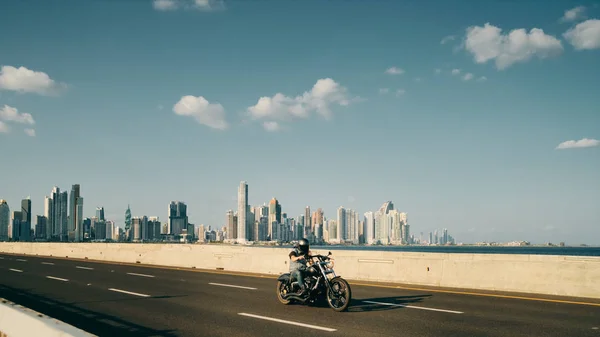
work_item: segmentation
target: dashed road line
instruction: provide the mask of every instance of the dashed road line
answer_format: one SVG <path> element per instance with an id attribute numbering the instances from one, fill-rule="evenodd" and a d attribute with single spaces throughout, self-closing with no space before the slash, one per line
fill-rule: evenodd
<path id="1" fill-rule="evenodd" d="M 150 295 L 138 293 L 127 291 L 119 289 L 113 288 L 112 288 L 107 289 L 111 291 L 118 292 L 128 294 L 141 297 L 150 297 Z"/>
<path id="2" fill-rule="evenodd" d="M 156 276 L 144 274 L 134 273 L 125 273 L 129 275 L 144 277 L 153 278 Z"/>
<path id="3" fill-rule="evenodd" d="M 67 282 L 70 280 L 62 278 L 50 276 L 46 276 L 46 278 L 60 281 Z"/>
<path id="4" fill-rule="evenodd" d="M 337 331 L 337 329 L 313 325 L 302 323 L 291 321 L 268 317 L 264 316 L 257 315 L 245 313 L 238 313 L 238 315 L 255 318 L 265 320 L 292 325 L 309 328 L 319 330 L 331 332 Z"/>
<path id="5" fill-rule="evenodd" d="M 237 288 L 252 290 L 256 290 L 258 288 L 249 287 L 234 285 L 227 284 L 215 283 L 208 283 L 208 284 L 216 286 L 230 287 Z"/>
<path id="6" fill-rule="evenodd" d="M 24 270 L 14 269 L 10 268 L 9 270 L 15 272 L 17 272 L 22 273 L 23 271 Z"/>
<path id="7" fill-rule="evenodd" d="M 74 267 L 78 269 L 90 270 L 94 270 L 94 268 L 79 266 Z"/>
<path id="8" fill-rule="evenodd" d="M 54 265 L 54 263 L 48 262 L 41 262 L 41 264 L 48 265 Z"/>

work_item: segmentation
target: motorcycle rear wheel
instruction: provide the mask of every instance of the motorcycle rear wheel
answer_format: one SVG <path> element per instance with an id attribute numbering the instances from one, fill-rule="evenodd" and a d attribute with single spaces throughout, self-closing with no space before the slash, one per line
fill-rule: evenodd
<path id="1" fill-rule="evenodd" d="M 331 290 L 327 291 L 327 303 L 334 311 L 338 312 L 342 312 L 347 310 L 350 304 L 352 295 L 351 294 L 351 289 L 349 284 L 344 278 L 337 277 L 330 281 L 331 286 Z"/>
<path id="2" fill-rule="evenodd" d="M 279 302 L 285 305 L 286 305 L 290 304 L 291 300 L 284 299 L 283 296 L 284 294 L 288 294 L 289 292 L 288 286 L 284 283 L 280 281 L 278 281 L 276 291 Z"/>

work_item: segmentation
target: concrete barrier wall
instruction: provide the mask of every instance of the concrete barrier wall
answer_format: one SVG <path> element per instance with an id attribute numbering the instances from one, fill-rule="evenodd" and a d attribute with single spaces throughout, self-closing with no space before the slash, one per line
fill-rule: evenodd
<path id="1" fill-rule="evenodd" d="M 30 337 L 34 336 L 55 337 L 90 337 L 95 336 L 65 323 L 44 315 L 1 298 L 0 299 L 0 337 Z"/>
<path id="2" fill-rule="evenodd" d="M 333 250 L 336 273 L 350 280 L 358 280 L 471 289 L 518 292 L 593 298 L 600 298 L 600 257 L 584 257 L 537 255 L 392 252 Z M 288 258 L 289 248 L 270 248 L 228 245 L 141 244 L 65 243 L 0 243 L 0 252 L 97 260 L 206 269 L 221 269 L 227 271 L 252 272 L 276 275 L 288 271 Z M 327 250 L 316 253 L 327 254 Z"/>

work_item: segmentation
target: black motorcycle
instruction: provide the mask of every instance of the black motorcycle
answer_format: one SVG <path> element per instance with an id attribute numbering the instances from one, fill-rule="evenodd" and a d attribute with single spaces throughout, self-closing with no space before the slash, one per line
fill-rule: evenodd
<path id="1" fill-rule="evenodd" d="M 325 297 L 329 306 L 335 311 L 340 312 L 347 310 L 351 300 L 351 289 L 349 283 L 341 277 L 336 275 L 333 269 L 334 263 L 330 256 L 332 255 L 330 251 L 327 256 L 319 255 L 313 255 L 308 258 L 313 262 L 304 273 L 304 281 L 306 289 L 310 289 L 303 295 L 299 294 L 300 287 L 297 281 L 292 281 L 290 273 L 285 273 L 278 277 L 277 288 L 276 290 L 278 299 L 282 304 L 289 304 L 294 301 L 304 304 L 314 304 Z"/>

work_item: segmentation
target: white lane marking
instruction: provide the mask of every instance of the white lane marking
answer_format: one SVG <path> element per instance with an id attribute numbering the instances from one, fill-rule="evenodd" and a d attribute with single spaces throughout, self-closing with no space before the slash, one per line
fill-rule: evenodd
<path id="1" fill-rule="evenodd" d="M 74 268 L 89 270 L 93 270 L 93 268 L 87 267 L 77 266 Z"/>
<path id="2" fill-rule="evenodd" d="M 596 327 L 592 327 L 592 330 L 597 330 L 600 328 Z"/>
<path id="3" fill-rule="evenodd" d="M 4 257 L 0 257 L 0 259 L 4 259 Z"/>
<path id="4" fill-rule="evenodd" d="M 381 305 L 393 306 L 410 308 L 417 309 L 434 311 L 445 312 L 450 313 L 461 314 L 464 312 L 450 310 L 431 308 L 425 307 L 415 306 L 400 304 L 396 304 L 380 302 L 370 301 L 362 301 L 362 302 Z"/>
<path id="5" fill-rule="evenodd" d="M 153 278 L 156 276 L 144 274 L 134 273 L 127 273 L 128 275 L 139 276 L 144 277 Z"/>
<path id="6" fill-rule="evenodd" d="M 15 272 L 19 272 L 22 273 L 23 271 L 22 270 L 14 269 L 13 270 L 12 268 L 8 270 Z"/>
<path id="7" fill-rule="evenodd" d="M 127 291 L 113 288 L 112 288 L 107 289 L 111 291 L 118 292 L 133 295 L 143 297 L 150 297 L 150 295 L 138 293 L 132 292 Z"/>
<path id="8" fill-rule="evenodd" d="M 16 259 L 16 261 L 27 262 L 27 260 L 23 259 Z"/>
<path id="9" fill-rule="evenodd" d="M 330 332 L 337 331 L 337 329 L 330 328 L 313 325 L 296 322 L 285 320 L 268 317 L 251 314 L 245 313 L 238 313 L 238 315 L 240 315 L 250 317 L 277 322 L 287 324 L 304 327 L 313 329 L 326 331 Z"/>
<path id="10" fill-rule="evenodd" d="M 233 285 L 217 283 L 209 283 L 207 284 L 218 286 L 229 287 L 245 289 L 252 290 L 256 290 L 257 288 L 248 287 L 242 286 Z"/>
<path id="11" fill-rule="evenodd" d="M 48 262 L 41 262 L 41 264 L 48 265 L 54 265 L 54 263 Z"/>
<path id="12" fill-rule="evenodd" d="M 67 279 L 61 278 L 50 276 L 46 276 L 46 278 L 50 279 L 57 280 L 65 282 L 70 281 Z"/>

